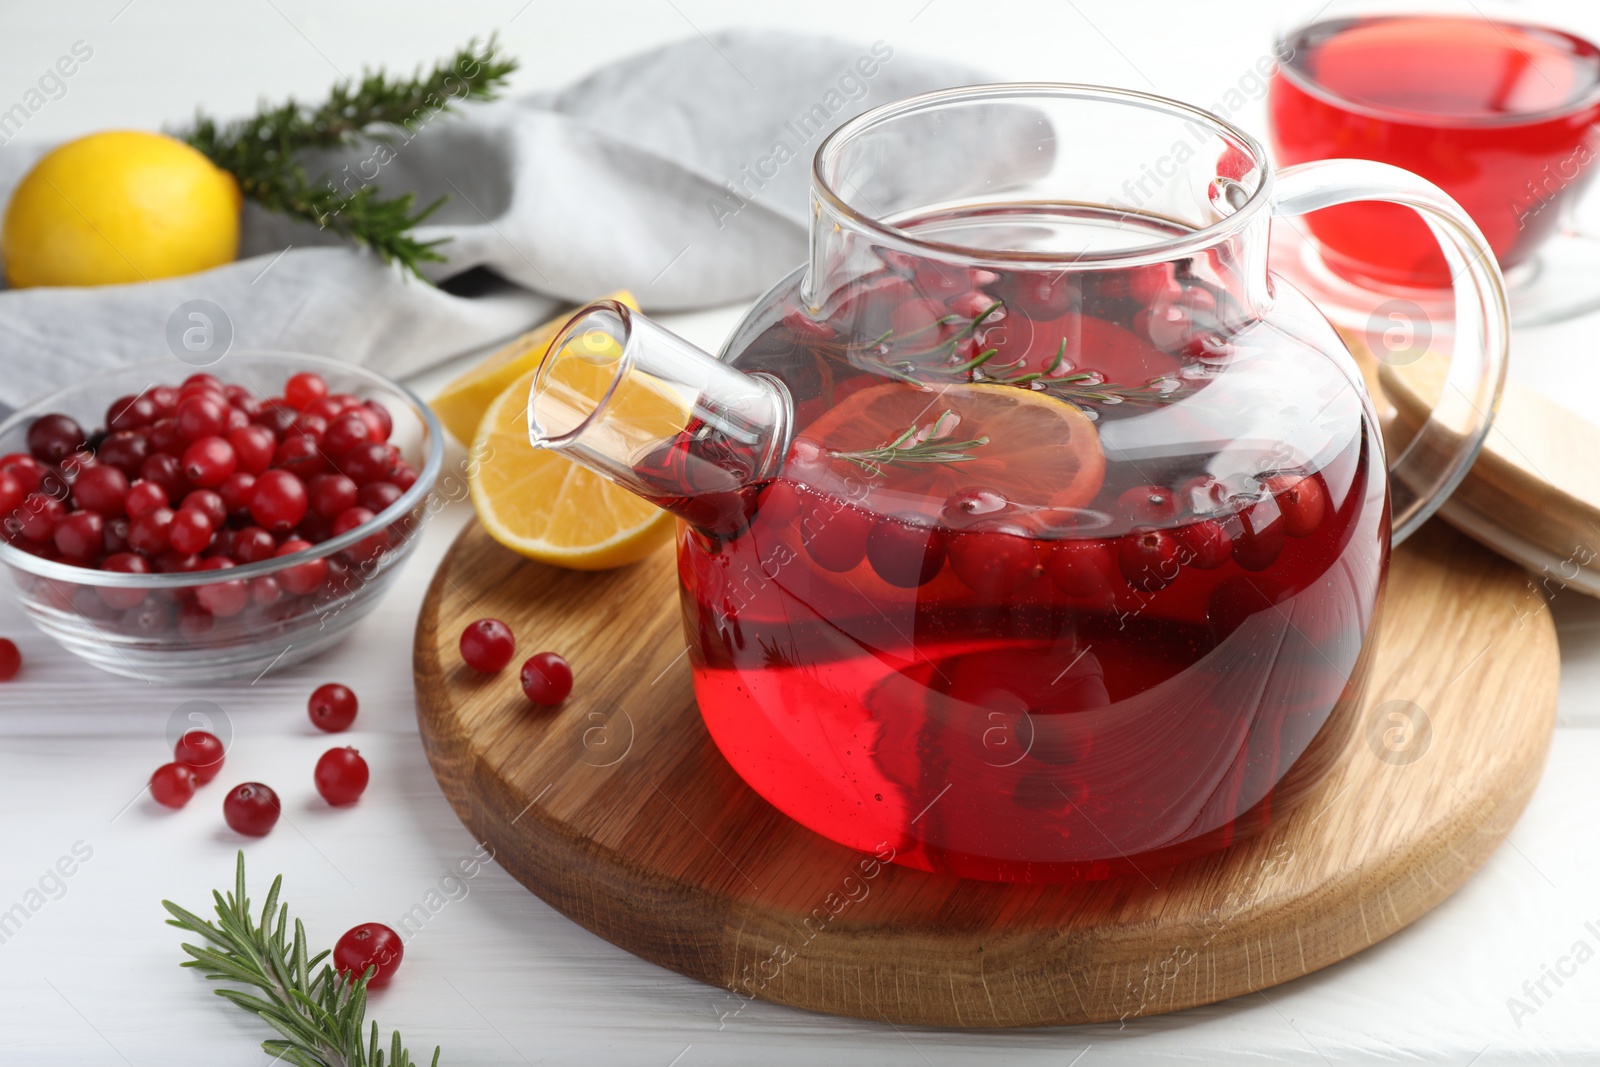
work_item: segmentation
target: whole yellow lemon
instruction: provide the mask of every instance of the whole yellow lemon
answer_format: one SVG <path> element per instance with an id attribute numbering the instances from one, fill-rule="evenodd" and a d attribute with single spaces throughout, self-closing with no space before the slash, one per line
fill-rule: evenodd
<path id="1" fill-rule="evenodd" d="M 0 245 L 10 286 L 86 286 L 135 282 L 192 273 L 232 261 L 237 254 L 241 197 L 235 179 L 191 146 L 168 136 L 140 131 L 107 131 L 86 136 L 59 146 L 44 156 L 15 188 L 0 228 Z"/>

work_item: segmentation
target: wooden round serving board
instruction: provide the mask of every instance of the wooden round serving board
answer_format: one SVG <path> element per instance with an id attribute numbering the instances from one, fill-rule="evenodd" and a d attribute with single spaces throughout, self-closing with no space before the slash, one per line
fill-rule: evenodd
<path id="1" fill-rule="evenodd" d="M 1366 709 L 1329 778 L 1298 811 L 1257 839 L 1175 869 L 1107 882 L 1035 886 L 964 881 L 886 864 L 827 841 L 787 819 L 745 786 L 718 754 L 693 704 L 671 552 L 601 575 L 555 570 L 516 557 L 470 525 L 435 574 L 416 630 L 415 667 L 421 735 L 438 781 L 460 818 L 516 878 L 574 921 L 641 957 L 724 989 L 729 1016 L 750 998 L 897 1024 L 979 1027 L 1051 1025 L 1132 1018 L 1220 1000 L 1289 980 L 1350 956 L 1412 922 L 1457 889 L 1500 843 L 1536 785 L 1552 732 L 1559 660 L 1550 614 L 1524 571 L 1434 523 L 1395 553 Z M 465 623 L 488 614 L 509 622 L 526 650 L 557 648 L 569 658 L 578 682 L 565 706 L 541 714 L 521 696 L 514 669 L 483 678 L 462 665 L 456 645 Z"/>

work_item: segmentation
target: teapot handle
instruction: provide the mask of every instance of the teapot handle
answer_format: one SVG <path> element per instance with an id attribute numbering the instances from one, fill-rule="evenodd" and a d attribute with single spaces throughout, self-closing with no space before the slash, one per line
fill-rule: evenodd
<path id="1" fill-rule="evenodd" d="M 1509 318 L 1504 282 L 1486 238 L 1464 210 L 1436 185 L 1404 169 L 1373 161 L 1340 159 L 1289 166 L 1277 172 L 1273 208 L 1274 217 L 1295 216 L 1327 207 L 1358 201 L 1383 201 L 1416 210 L 1438 241 L 1451 272 L 1455 305 L 1451 358 L 1441 398 L 1422 428 L 1389 464 L 1393 542 L 1398 545 L 1435 512 L 1466 475 L 1487 437 L 1503 390 L 1509 342 Z"/>

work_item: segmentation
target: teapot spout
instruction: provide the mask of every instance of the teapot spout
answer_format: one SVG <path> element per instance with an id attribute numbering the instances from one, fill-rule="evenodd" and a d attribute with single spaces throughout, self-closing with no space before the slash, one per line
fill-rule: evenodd
<path id="1" fill-rule="evenodd" d="M 727 532 L 741 527 L 754 507 L 754 492 L 780 469 L 792 429 L 792 402 L 787 388 L 773 376 L 740 372 L 617 301 L 602 300 L 578 309 L 551 343 L 534 376 L 527 409 L 530 444 L 559 453 L 703 529 Z"/>

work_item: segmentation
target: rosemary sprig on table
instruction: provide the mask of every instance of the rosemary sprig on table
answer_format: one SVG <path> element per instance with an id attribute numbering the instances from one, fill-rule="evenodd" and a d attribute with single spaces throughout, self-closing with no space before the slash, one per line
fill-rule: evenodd
<path id="1" fill-rule="evenodd" d="M 253 116 L 222 125 L 200 112 L 184 139 L 237 179 L 243 195 L 271 211 L 310 222 L 371 248 L 385 262 L 395 262 L 420 277 L 420 263 L 446 259 L 435 248 L 441 241 L 419 241 L 409 232 L 445 203 L 444 197 L 416 210 L 412 193 L 385 198 L 375 185 L 365 182 L 352 192 L 324 175 L 312 178 L 301 161 L 301 153 L 351 146 L 365 141 L 382 142 L 391 134 L 406 135 L 437 115 L 452 112 L 460 101 L 493 99 L 503 87 L 518 61 L 496 57 L 496 39 L 492 36 L 481 47 L 475 39 L 429 71 L 394 79 L 382 71 L 364 71 L 359 82 L 335 85 L 322 105 L 300 104 L 291 99 L 279 105 L 265 105 Z"/>
<path id="2" fill-rule="evenodd" d="M 246 893 L 244 855 L 239 852 L 233 893 L 213 892 L 217 922 L 208 921 L 166 900 L 162 904 L 171 915 L 168 924 L 204 938 L 208 946 L 182 945 L 191 958 L 180 965 L 202 969 L 210 979 L 254 987 L 261 995 L 235 988 L 218 988 L 216 994 L 261 1017 L 284 1037 L 263 1041 L 263 1050 L 277 1060 L 300 1067 L 415 1067 L 398 1031 L 392 1035 L 387 1057 L 379 1042 L 379 1025 L 373 1021 L 366 1043 L 363 1038 L 367 986 L 374 969 L 353 982 L 324 963 L 330 952 L 324 951 L 308 958 L 305 929 L 298 919 L 293 922 L 293 937 L 290 941 L 288 906 L 277 903 L 283 878 L 274 879 L 257 922 L 253 921 Z M 440 1051 L 436 1046 L 431 1064 L 437 1067 Z"/>
<path id="3" fill-rule="evenodd" d="M 884 466 L 905 466 L 917 464 L 958 463 L 974 459 L 969 450 L 987 444 L 990 439 L 986 436 L 964 440 L 954 440 L 954 431 L 960 420 L 954 411 L 947 409 L 927 427 L 919 427 L 915 422 L 892 441 L 873 449 L 849 452 L 831 450 L 830 455 L 856 464 L 865 470 L 872 471 Z"/>

